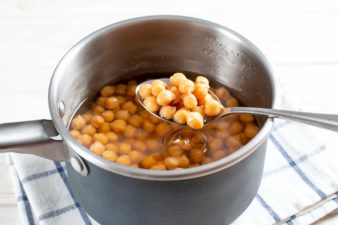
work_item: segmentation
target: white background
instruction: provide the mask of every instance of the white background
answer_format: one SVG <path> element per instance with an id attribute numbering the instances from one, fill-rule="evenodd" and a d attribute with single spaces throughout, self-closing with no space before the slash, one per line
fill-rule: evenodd
<path id="1" fill-rule="evenodd" d="M 181 1 L 175 0 L 166 1 L 154 0 L 133 1 L 129 0 L 111 1 L 102 1 L 28 0 L 7 1 L 0 0 L 0 123 L 22 120 L 49 118 L 47 99 L 47 92 L 50 78 L 54 68 L 64 53 L 75 43 L 84 36 L 101 27 L 121 20 L 139 16 L 167 14 L 191 16 L 209 20 L 226 26 L 242 34 L 258 46 L 268 58 L 280 82 L 280 87 L 290 98 L 297 108 L 318 112 L 329 112 L 338 114 L 338 82 L 338 1 L 308 1 L 304 0 L 264 1 L 224 1 L 208 0 L 204 1 L 192 0 Z M 19 220 L 14 197 L 8 173 L 2 155 L 0 159 L 0 224 L 18 224 Z M 330 224 L 338 224 L 329 219 Z"/>

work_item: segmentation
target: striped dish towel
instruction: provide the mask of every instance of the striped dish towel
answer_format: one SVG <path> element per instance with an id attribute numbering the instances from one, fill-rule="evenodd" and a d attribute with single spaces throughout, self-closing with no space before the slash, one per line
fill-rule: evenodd
<path id="1" fill-rule="evenodd" d="M 277 121 L 273 131 L 269 138 L 263 178 L 259 191 L 248 209 L 235 221 L 233 225 L 257 224 L 261 225 L 280 224 L 310 224 L 338 209 L 338 137 L 336 133 L 317 128 L 313 128 L 297 123 L 282 121 Z M 97 224 L 75 200 L 68 183 L 64 163 L 54 162 L 30 155 L 23 155 L 12 153 L 9 157 L 10 166 L 19 207 L 21 212 L 23 224 L 60 225 L 71 224 L 82 225 Z"/>

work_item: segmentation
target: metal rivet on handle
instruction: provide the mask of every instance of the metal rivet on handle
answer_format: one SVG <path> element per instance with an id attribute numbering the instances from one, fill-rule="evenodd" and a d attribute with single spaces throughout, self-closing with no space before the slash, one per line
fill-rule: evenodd
<path id="1" fill-rule="evenodd" d="M 58 104 L 58 111 L 60 116 L 63 117 L 65 113 L 65 105 L 63 101 L 60 101 Z"/>
<path id="2" fill-rule="evenodd" d="M 78 157 L 74 152 L 73 155 L 70 157 L 69 161 L 74 170 L 81 174 L 81 175 L 86 176 L 89 174 L 89 171 L 87 167 L 83 161 L 83 160 Z"/>

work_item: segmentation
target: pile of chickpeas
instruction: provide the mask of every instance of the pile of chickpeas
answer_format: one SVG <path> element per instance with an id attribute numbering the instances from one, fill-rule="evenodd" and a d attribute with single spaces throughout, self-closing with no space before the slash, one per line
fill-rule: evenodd
<path id="1" fill-rule="evenodd" d="M 205 126 L 199 130 L 191 129 L 179 130 L 178 126 L 167 123 L 152 115 L 139 105 L 135 95 L 135 91 L 137 83 L 134 79 L 126 83 L 119 83 L 112 85 L 108 85 L 102 88 L 98 97 L 93 101 L 88 109 L 82 113 L 77 114 L 70 123 L 71 135 L 94 153 L 106 159 L 119 164 L 136 168 L 150 169 L 155 170 L 169 170 L 190 168 L 206 164 L 231 154 L 245 144 L 256 135 L 259 130 L 252 115 L 245 114 L 228 116 Z M 238 106 L 238 101 L 231 95 L 227 89 L 223 87 L 217 88 L 210 88 L 218 97 L 222 104 L 226 107 Z M 169 132 L 175 130 L 178 135 L 171 143 L 163 143 L 163 137 Z"/>
<path id="2" fill-rule="evenodd" d="M 149 111 L 155 113 L 159 113 L 160 116 L 166 119 L 171 120 L 179 124 L 185 124 L 194 129 L 203 129 L 205 117 L 210 117 L 215 116 L 220 113 L 223 106 L 208 93 L 210 87 L 209 84 L 209 80 L 205 77 L 201 76 L 197 76 L 194 82 L 186 77 L 183 73 L 175 73 L 170 78 L 170 82 L 172 87 L 160 80 L 156 80 L 149 84 L 144 84 L 140 87 L 139 94 L 143 101 L 145 108 Z"/>

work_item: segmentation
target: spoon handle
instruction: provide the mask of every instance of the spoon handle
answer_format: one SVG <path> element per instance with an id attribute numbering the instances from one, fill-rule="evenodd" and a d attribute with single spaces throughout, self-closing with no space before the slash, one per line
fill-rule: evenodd
<path id="1" fill-rule="evenodd" d="M 241 113 L 252 114 L 264 115 L 272 118 L 276 118 L 287 119 L 305 123 L 308 124 L 336 131 L 338 131 L 338 115 L 328 114 L 311 113 L 305 112 L 300 112 L 284 110 L 270 109 L 263 108 L 245 107 L 233 107 L 229 109 L 227 114 Z"/>

